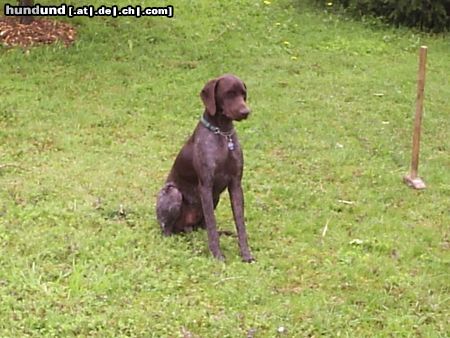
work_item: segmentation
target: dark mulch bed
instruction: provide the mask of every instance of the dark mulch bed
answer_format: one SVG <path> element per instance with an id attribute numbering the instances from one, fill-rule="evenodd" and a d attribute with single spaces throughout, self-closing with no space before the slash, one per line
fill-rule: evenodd
<path id="1" fill-rule="evenodd" d="M 67 48 L 74 40 L 76 35 L 76 31 L 74 27 L 67 23 L 59 21 L 47 19 L 40 19 L 36 18 L 31 24 L 27 25 L 20 24 L 18 18 L 14 17 L 0 17 L 0 44 L 8 46 L 16 46 L 27 47 L 39 44 L 50 44 L 60 40 Z"/>

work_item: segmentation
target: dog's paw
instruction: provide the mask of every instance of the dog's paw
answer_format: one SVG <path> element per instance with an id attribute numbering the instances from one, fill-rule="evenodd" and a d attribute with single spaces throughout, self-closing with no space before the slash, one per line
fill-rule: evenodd
<path id="1" fill-rule="evenodd" d="M 225 262 L 225 256 L 220 252 L 216 253 L 215 254 L 214 252 L 213 257 L 219 261 L 224 262 Z"/>
<path id="2" fill-rule="evenodd" d="M 248 256 L 246 256 L 242 258 L 242 261 L 246 263 L 254 263 L 257 261 L 250 255 Z"/>
<path id="3" fill-rule="evenodd" d="M 162 229 L 162 234 L 164 237 L 168 237 L 172 236 L 173 232 L 171 228 L 167 227 L 160 227 L 162 228 L 161 231 Z"/>

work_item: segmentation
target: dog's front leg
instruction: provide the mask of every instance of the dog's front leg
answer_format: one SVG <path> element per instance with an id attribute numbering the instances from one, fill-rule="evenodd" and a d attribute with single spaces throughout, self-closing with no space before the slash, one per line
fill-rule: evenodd
<path id="1" fill-rule="evenodd" d="M 227 191 L 229 191 L 232 209 L 238 235 L 238 240 L 241 256 L 244 262 L 250 262 L 255 261 L 251 254 L 248 244 L 247 234 L 245 225 L 244 216 L 244 201 L 243 192 L 240 180 L 236 178 L 231 181 Z"/>
<path id="2" fill-rule="evenodd" d="M 210 251 L 214 257 L 220 260 L 224 260 L 224 256 L 220 250 L 219 241 L 219 234 L 217 230 L 215 217 L 214 212 L 214 206 L 212 192 L 212 185 L 210 184 L 201 183 L 199 186 L 200 197 L 201 197 L 202 208 L 208 236 L 208 243 Z"/>

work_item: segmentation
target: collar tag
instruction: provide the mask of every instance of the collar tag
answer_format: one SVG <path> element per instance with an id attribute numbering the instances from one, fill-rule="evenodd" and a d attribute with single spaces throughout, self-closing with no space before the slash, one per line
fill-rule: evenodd
<path id="1" fill-rule="evenodd" d="M 228 140 L 227 145 L 229 150 L 231 151 L 235 149 L 235 146 L 233 141 L 231 137 L 232 136 L 227 136 L 227 142 Z"/>

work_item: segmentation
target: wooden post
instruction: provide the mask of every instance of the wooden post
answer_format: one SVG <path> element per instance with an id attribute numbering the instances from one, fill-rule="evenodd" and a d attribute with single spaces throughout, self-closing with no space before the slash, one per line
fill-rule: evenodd
<path id="1" fill-rule="evenodd" d="M 416 108 L 412 143 L 412 148 L 411 169 L 410 174 L 404 177 L 404 182 L 409 186 L 415 189 L 424 189 L 426 186 L 422 179 L 418 177 L 419 156 L 420 148 L 420 143 L 421 127 L 423 111 L 424 92 L 426 68 L 427 46 L 421 46 L 419 54 L 419 65 L 417 87 Z"/>

